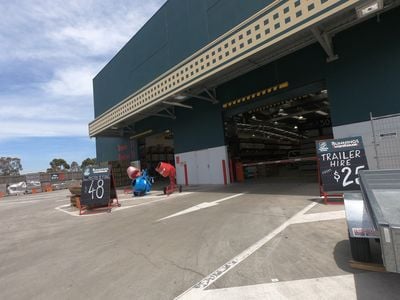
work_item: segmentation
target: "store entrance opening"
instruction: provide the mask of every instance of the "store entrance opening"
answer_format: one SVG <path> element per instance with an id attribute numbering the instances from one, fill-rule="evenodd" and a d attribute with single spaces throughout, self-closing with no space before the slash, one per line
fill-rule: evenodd
<path id="1" fill-rule="evenodd" d="M 138 139 L 139 155 L 141 169 L 148 169 L 148 174 L 152 177 L 156 177 L 157 179 L 164 180 L 155 169 L 160 162 L 165 162 L 174 165 L 174 147 L 173 132 L 170 130 L 165 130 L 165 131 L 148 136 Z"/>
<path id="2" fill-rule="evenodd" d="M 229 117 L 225 117 L 225 135 L 228 147 L 228 152 L 233 166 L 242 163 L 244 179 L 248 179 L 264 177 L 288 177 L 309 176 L 317 179 L 317 168 L 315 144 L 315 140 L 333 138 L 328 95 L 328 91 L 323 88 L 314 93 L 300 94 L 296 97 L 284 98 L 280 100 L 258 106 Z M 234 178 L 238 179 L 238 175 L 233 167 Z"/>

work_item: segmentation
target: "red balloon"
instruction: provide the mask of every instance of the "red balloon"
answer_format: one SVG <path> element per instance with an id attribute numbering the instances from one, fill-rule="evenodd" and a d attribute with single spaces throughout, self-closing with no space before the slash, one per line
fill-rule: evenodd
<path id="1" fill-rule="evenodd" d="M 156 171 L 161 175 L 164 177 L 175 177 L 176 173 L 176 170 L 174 166 L 168 163 L 162 162 L 160 162 L 156 168 Z"/>
<path id="2" fill-rule="evenodd" d="M 141 175 L 140 170 L 132 166 L 131 166 L 127 168 L 127 174 L 129 178 L 133 180 L 140 176 Z"/>

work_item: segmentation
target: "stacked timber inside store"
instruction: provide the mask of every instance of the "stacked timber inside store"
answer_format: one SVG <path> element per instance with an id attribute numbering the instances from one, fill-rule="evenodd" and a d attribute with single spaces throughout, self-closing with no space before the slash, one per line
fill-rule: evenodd
<path id="1" fill-rule="evenodd" d="M 158 145 L 151 146 L 147 147 L 144 145 L 139 145 L 139 158 L 143 169 L 148 169 L 152 174 L 154 169 L 158 164 L 160 162 L 166 162 L 174 165 L 174 148 L 170 146 Z"/>
<path id="2" fill-rule="evenodd" d="M 130 166 L 130 162 L 128 161 L 111 161 L 110 164 L 112 168 L 113 174 L 115 181 L 116 187 L 129 186 L 131 183 L 131 179 L 128 177 L 126 169 Z"/>

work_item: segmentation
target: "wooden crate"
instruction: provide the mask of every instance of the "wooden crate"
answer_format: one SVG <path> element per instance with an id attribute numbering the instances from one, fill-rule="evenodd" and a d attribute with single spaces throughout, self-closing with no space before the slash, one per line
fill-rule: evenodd
<path id="1" fill-rule="evenodd" d="M 80 201 L 80 196 L 75 195 L 71 195 L 73 196 L 70 196 L 70 200 L 71 206 L 77 207 L 77 202 Z"/>

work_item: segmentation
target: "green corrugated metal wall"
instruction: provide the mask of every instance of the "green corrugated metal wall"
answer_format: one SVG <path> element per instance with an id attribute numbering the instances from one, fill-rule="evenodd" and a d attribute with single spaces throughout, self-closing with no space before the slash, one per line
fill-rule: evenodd
<path id="1" fill-rule="evenodd" d="M 125 144 L 123 145 L 128 145 L 129 141 L 129 139 L 125 138 L 107 138 L 100 137 L 96 138 L 96 158 L 98 162 L 101 162 L 118 160 L 119 156 L 118 149 L 118 145 Z"/>
<path id="2" fill-rule="evenodd" d="M 218 37 L 269 4 L 273 0 L 259 0 L 255 1 L 233 0 L 169 0 L 120 51 L 93 80 L 95 113 L 96 117 L 157 77 Z"/>
<path id="3" fill-rule="evenodd" d="M 175 153 L 180 153 L 203 149 L 225 145 L 224 137 L 223 124 L 221 114 L 221 104 L 212 104 L 209 102 L 202 100 L 196 100 L 191 100 L 186 102 L 193 106 L 193 110 L 183 109 L 182 108 L 176 109 L 176 115 L 177 119 L 174 124 L 173 130 L 174 134 L 174 141 Z"/>
<path id="4" fill-rule="evenodd" d="M 375 115 L 386 115 L 400 112 L 400 7 L 379 16 L 379 21 L 375 18 L 350 29 L 337 35 L 334 40 L 336 51 L 340 58 L 336 61 L 326 65 L 327 69 L 327 81 L 331 104 L 332 120 L 334 126 L 369 120 L 370 111 Z"/>

